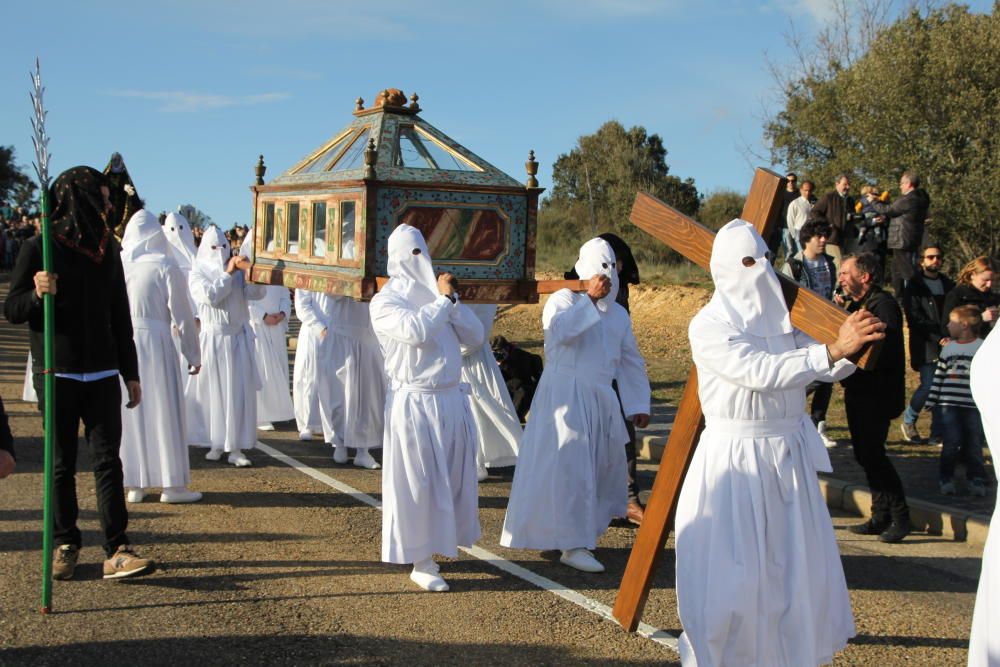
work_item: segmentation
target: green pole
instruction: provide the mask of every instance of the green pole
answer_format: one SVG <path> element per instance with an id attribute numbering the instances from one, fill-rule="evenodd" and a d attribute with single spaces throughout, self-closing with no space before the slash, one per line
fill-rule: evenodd
<path id="1" fill-rule="evenodd" d="M 52 581 L 53 527 L 52 511 L 54 440 L 55 435 L 54 422 L 55 401 L 53 368 L 55 359 L 53 346 L 54 326 L 54 296 L 47 293 L 43 295 L 44 385 L 44 414 L 43 418 L 44 436 L 42 582 L 41 614 L 51 613 Z M 41 230 L 43 261 L 43 271 L 52 272 L 52 257 L 48 192 L 49 179 L 48 174 L 48 137 L 45 131 L 45 112 L 43 104 L 43 88 L 41 84 L 40 63 L 36 57 L 36 70 L 31 76 L 33 87 L 31 95 L 34 109 L 32 124 L 34 132 L 32 137 L 36 155 L 35 169 L 40 183 Z"/>

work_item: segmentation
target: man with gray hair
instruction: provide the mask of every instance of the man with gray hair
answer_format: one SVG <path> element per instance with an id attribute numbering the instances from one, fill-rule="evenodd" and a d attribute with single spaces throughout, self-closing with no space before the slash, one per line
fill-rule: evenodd
<path id="1" fill-rule="evenodd" d="M 917 174 L 911 171 L 904 171 L 900 178 L 900 186 L 901 196 L 889 204 L 877 201 L 873 193 L 868 196 L 873 208 L 889 219 L 887 246 L 892 252 L 891 271 L 893 291 L 897 301 L 902 301 L 905 284 L 913 278 L 917 265 L 916 256 L 923 239 L 925 222 L 927 218 L 930 205 L 930 198 L 926 191 L 921 188 L 921 180 Z"/>

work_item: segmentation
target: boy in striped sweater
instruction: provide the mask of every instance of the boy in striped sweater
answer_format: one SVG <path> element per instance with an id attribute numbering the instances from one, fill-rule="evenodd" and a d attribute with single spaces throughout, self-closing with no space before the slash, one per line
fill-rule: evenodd
<path id="1" fill-rule="evenodd" d="M 976 305 L 963 305 L 951 310 L 947 327 L 950 339 L 941 350 L 932 386 L 924 409 L 929 410 L 935 406 L 939 407 L 944 438 L 940 461 L 940 492 L 945 495 L 955 495 L 956 489 L 953 478 L 955 468 L 960 459 L 966 465 L 966 474 L 973 495 L 984 496 L 987 476 L 983 461 L 984 436 L 980 414 L 971 394 L 969 376 L 972 358 L 983 342 L 979 335 L 983 316 Z"/>

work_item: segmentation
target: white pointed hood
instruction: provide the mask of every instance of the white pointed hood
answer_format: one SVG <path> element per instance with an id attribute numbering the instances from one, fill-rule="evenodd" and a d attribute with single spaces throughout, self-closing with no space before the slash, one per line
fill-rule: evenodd
<path id="1" fill-rule="evenodd" d="M 140 209 L 128 221 L 121 242 L 121 257 L 123 262 L 175 263 L 169 252 L 169 245 L 157 217 L 145 209 Z"/>
<path id="2" fill-rule="evenodd" d="M 768 337 L 791 333 L 793 329 L 779 280 L 767 258 L 768 248 L 756 229 L 746 220 L 734 219 L 721 228 L 715 238 L 710 261 L 710 270 L 716 289 L 712 301 L 720 305 L 728 314 L 732 322 L 742 330 L 759 337 Z M 754 261 L 750 266 L 744 266 L 744 257 Z"/>
<path id="3" fill-rule="evenodd" d="M 601 238 L 593 238 L 580 247 L 579 256 L 574 268 L 581 280 L 588 280 L 599 273 L 611 278 L 611 289 L 608 295 L 599 300 L 596 305 L 602 313 L 607 311 L 611 304 L 615 302 L 619 286 L 615 255 L 609 243 Z"/>
<path id="4" fill-rule="evenodd" d="M 251 258 L 253 254 L 254 228 L 250 226 L 239 249 L 239 254 L 248 258 Z"/>
<path id="5" fill-rule="evenodd" d="M 190 271 L 196 258 L 197 250 L 190 224 L 184 216 L 178 213 L 171 212 L 167 214 L 163 227 L 163 231 L 170 246 L 170 250 L 177 264 L 186 271 Z"/>
<path id="6" fill-rule="evenodd" d="M 210 225 L 204 232 L 196 257 L 193 269 L 211 275 L 217 275 L 223 273 L 231 255 L 230 245 L 223 232 L 214 225 Z"/>
<path id="7" fill-rule="evenodd" d="M 404 295 L 418 307 L 435 300 L 439 295 L 436 276 L 425 240 L 420 231 L 412 226 L 401 224 L 394 229 L 388 240 L 388 261 L 387 270 L 394 290 Z"/>

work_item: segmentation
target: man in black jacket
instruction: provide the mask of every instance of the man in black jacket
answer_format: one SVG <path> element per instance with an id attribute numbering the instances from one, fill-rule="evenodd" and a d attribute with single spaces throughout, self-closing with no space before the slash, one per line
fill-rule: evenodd
<path id="1" fill-rule="evenodd" d="M 3 405 L 2 399 L 0 399 L 0 479 L 5 478 L 14 472 L 16 466 L 14 454 L 13 438 L 9 426 L 8 418 Z"/>
<path id="2" fill-rule="evenodd" d="M 945 297 L 956 285 L 940 271 L 943 259 L 943 252 L 939 245 L 931 243 L 925 246 L 921 254 L 920 269 L 905 286 L 903 293 L 903 305 L 909 331 L 910 367 L 920 375 L 920 384 L 914 392 L 904 413 L 902 428 L 903 438 L 908 442 L 922 442 L 915 423 L 930 391 L 941 347 L 949 336 L 946 326 L 947 316 L 942 310 Z M 938 419 L 934 409 L 931 416 L 931 439 L 940 438 Z"/>
<path id="3" fill-rule="evenodd" d="M 825 194 L 814 204 L 810 213 L 809 220 L 820 220 L 830 225 L 831 231 L 826 247 L 826 253 L 832 256 L 839 272 L 841 259 L 843 255 L 854 251 L 858 235 L 855 222 L 859 216 L 855 213 L 855 200 L 849 195 L 850 185 L 849 177 L 845 174 L 841 174 L 836 177 L 834 191 Z"/>
<path id="4" fill-rule="evenodd" d="M 105 175 L 89 167 L 76 167 L 61 174 L 50 187 L 53 271 L 43 272 L 41 237 L 32 238 L 23 245 L 13 272 L 4 314 L 12 324 L 28 322 L 33 358 L 43 360 L 43 294 L 53 294 L 55 315 L 54 340 L 55 423 L 54 472 L 54 533 L 53 578 L 66 580 L 73 576 L 82 541 L 77 523 L 78 511 L 75 482 L 79 422 L 83 420 L 95 477 L 98 512 L 105 540 L 104 579 L 139 575 L 152 570 L 153 562 L 136 556 L 129 546 L 121 460 L 119 454 L 122 426 L 119 375 L 126 381 L 130 409 L 141 401 L 137 357 L 119 247 L 111 235 L 108 223 L 114 212 Z M 35 374 L 34 381 L 43 408 L 42 374 Z"/>
<path id="5" fill-rule="evenodd" d="M 856 534 L 878 535 L 881 541 L 889 543 L 899 542 L 911 531 L 909 513 L 901 481 L 885 449 L 890 422 L 902 412 L 905 399 L 905 359 L 902 330 L 902 314 L 896 301 L 876 284 L 875 278 L 882 271 L 876 256 L 870 252 L 844 258 L 839 274 L 839 282 L 850 301 L 847 306 L 849 313 L 865 308 L 885 324 L 885 338 L 873 368 L 859 369 L 841 382 L 844 390 L 845 409 L 855 458 L 863 468 L 872 494 L 871 520 L 848 528 Z"/>
<path id="6" fill-rule="evenodd" d="M 891 205 L 879 202 L 872 197 L 871 202 L 875 210 L 889 218 L 887 248 L 892 251 L 891 270 L 893 291 L 898 300 L 902 300 L 906 281 L 910 280 L 916 271 L 916 255 L 922 241 L 930 203 L 929 195 L 920 186 L 921 182 L 919 177 L 911 171 L 905 171 L 900 178 L 900 188 L 902 196 L 893 201 Z"/>

